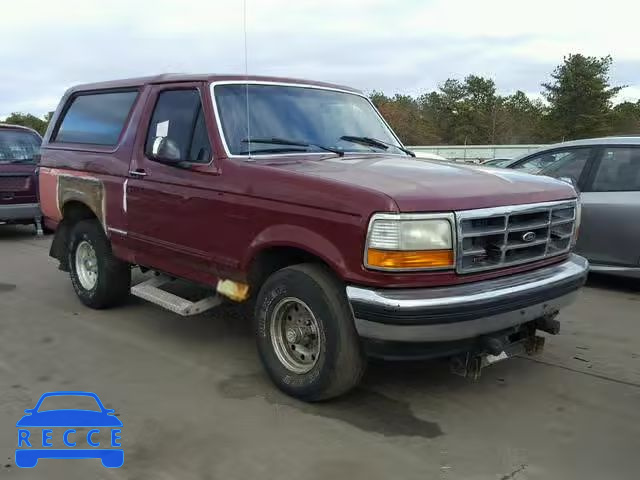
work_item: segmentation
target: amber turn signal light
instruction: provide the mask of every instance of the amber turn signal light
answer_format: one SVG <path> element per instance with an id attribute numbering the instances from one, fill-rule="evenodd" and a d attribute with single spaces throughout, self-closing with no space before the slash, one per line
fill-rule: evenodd
<path id="1" fill-rule="evenodd" d="M 454 259 L 453 250 L 436 250 L 414 251 L 392 251 L 373 249 L 368 249 L 367 254 L 367 262 L 369 267 L 388 269 L 411 269 L 434 268 L 442 268 L 453 267 L 453 261 Z"/>

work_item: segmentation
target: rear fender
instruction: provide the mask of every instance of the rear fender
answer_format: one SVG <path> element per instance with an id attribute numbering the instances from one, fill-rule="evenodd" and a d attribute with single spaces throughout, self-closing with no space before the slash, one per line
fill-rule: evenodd
<path id="1" fill-rule="evenodd" d="M 44 216 L 60 222 L 66 216 L 65 207 L 72 202 L 76 202 L 82 204 L 88 208 L 102 224 L 104 229 L 105 223 L 105 187 L 103 181 L 84 172 L 42 167 L 39 174 L 40 178 L 40 195 Z"/>

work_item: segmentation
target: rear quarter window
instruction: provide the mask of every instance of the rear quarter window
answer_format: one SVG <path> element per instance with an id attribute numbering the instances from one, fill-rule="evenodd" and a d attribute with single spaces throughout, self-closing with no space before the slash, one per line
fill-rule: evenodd
<path id="1" fill-rule="evenodd" d="M 120 91 L 114 92 L 83 94 L 72 97 L 57 130 L 53 142 L 76 143 L 111 146 L 116 145 L 137 96 L 138 91 Z"/>

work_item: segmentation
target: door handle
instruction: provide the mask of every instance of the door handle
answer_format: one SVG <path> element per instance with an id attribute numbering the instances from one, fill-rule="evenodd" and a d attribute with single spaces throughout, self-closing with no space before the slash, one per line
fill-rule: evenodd
<path id="1" fill-rule="evenodd" d="M 129 174 L 136 177 L 143 177 L 147 175 L 147 174 L 145 170 L 141 168 L 136 168 L 135 170 L 131 170 L 130 169 Z"/>

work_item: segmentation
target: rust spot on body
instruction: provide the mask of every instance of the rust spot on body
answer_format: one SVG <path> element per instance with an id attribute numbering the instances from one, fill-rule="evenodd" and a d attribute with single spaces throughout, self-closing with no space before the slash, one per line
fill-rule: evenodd
<path id="1" fill-rule="evenodd" d="M 104 205 L 105 195 L 103 182 L 96 178 L 77 175 L 72 175 L 64 174 L 58 176 L 58 204 L 62 206 L 71 201 L 78 201 L 89 207 L 104 226 L 105 224 L 105 218 Z"/>

